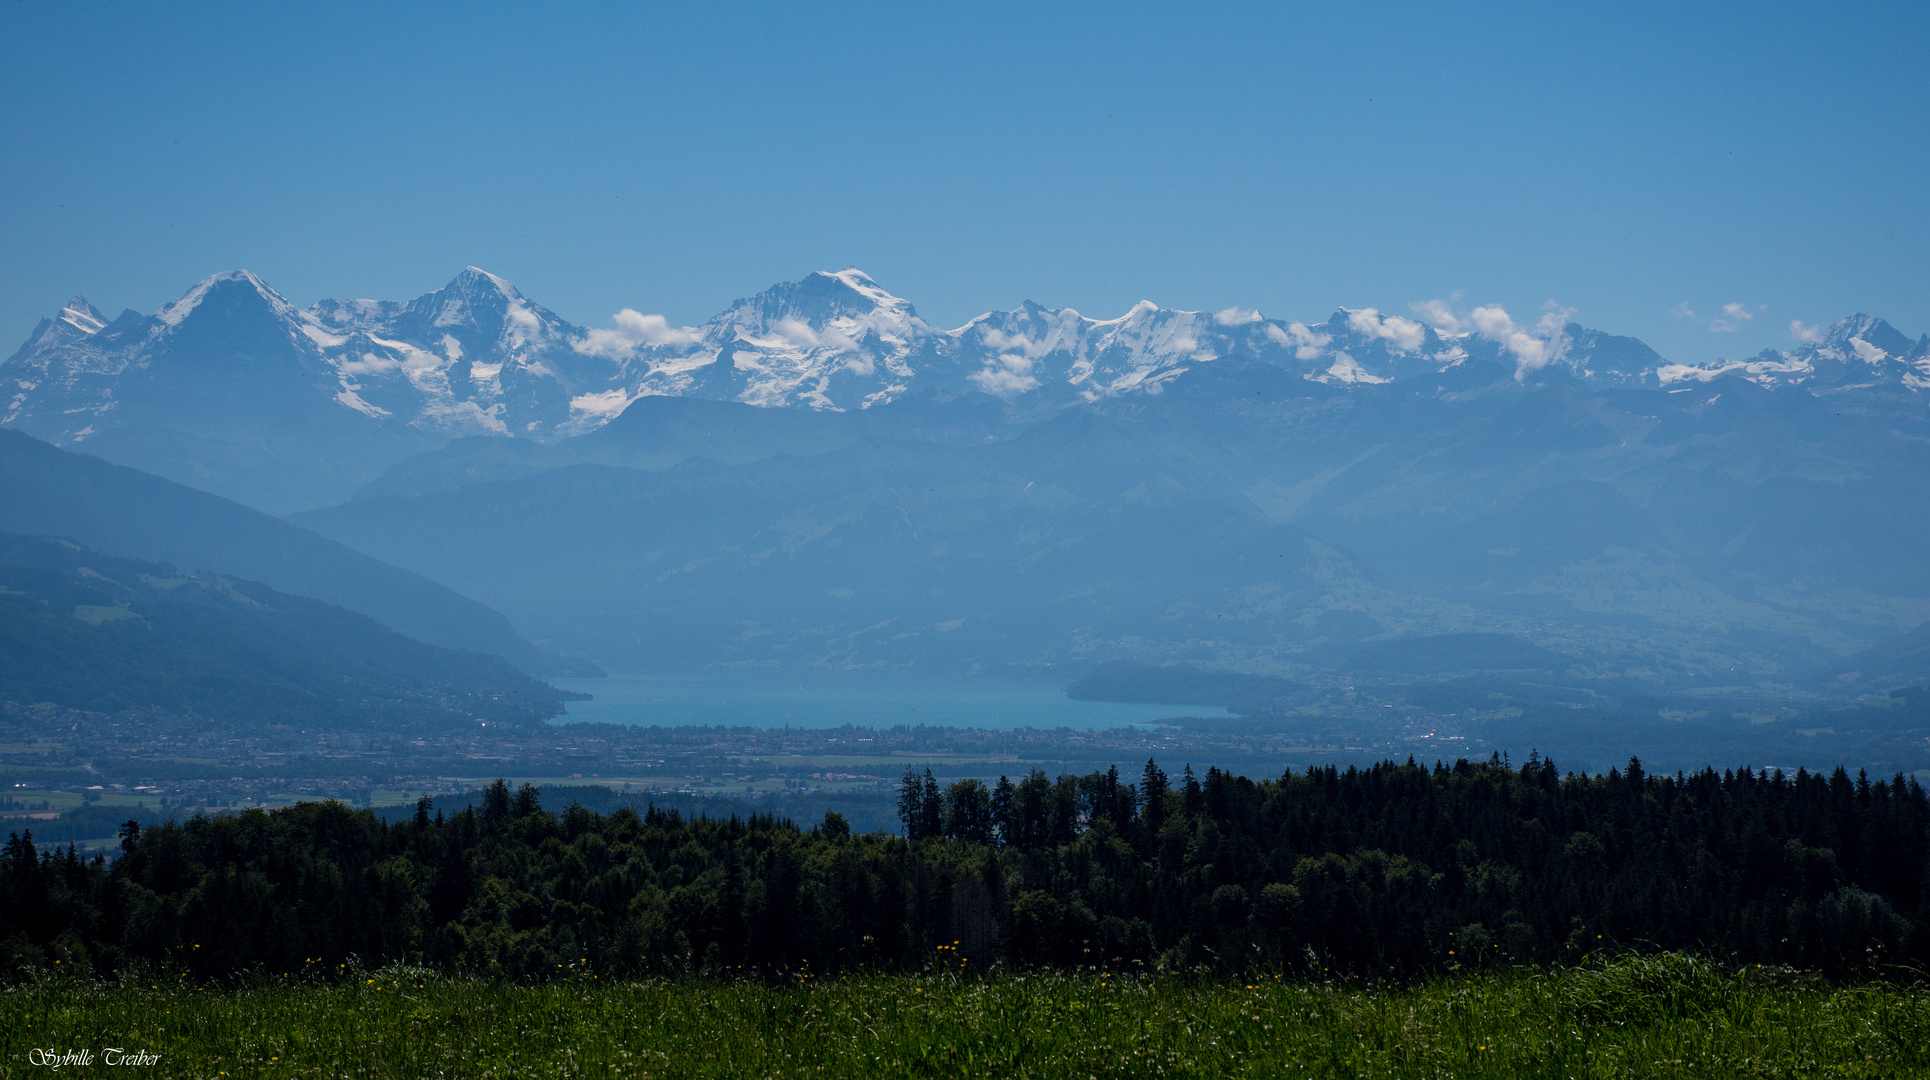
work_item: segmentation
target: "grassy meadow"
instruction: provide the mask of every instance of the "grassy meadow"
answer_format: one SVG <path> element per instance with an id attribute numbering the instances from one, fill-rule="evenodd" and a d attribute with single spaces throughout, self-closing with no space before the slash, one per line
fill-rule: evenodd
<path id="1" fill-rule="evenodd" d="M 1697 1077 L 1886 1077 L 1930 1075 L 1930 992 L 1917 982 L 1892 980 L 1845 986 L 1795 972 L 1729 968 L 1685 956 L 1660 954 L 1552 970 L 1500 969 L 1385 987 L 1274 978 L 1251 982 L 1112 974 L 799 977 L 786 982 L 694 980 L 607 982 L 585 971 L 534 986 L 466 981 L 407 967 L 216 989 L 158 978 L 93 985 L 49 979 L 0 991 L 0 1078 L 49 1074 L 32 1051 L 93 1049 L 93 1065 L 63 1067 L 53 1075 L 244 1077 Z M 159 1055 L 153 1066 L 112 1068 L 101 1060 L 105 1046 Z"/>

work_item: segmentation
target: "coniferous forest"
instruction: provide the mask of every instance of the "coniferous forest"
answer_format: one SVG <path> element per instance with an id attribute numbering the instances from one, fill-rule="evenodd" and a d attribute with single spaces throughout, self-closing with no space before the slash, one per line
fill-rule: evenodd
<path id="1" fill-rule="evenodd" d="M 1136 779 L 1109 772 L 951 783 L 908 771 L 899 790 L 904 834 L 854 835 L 836 813 L 808 827 L 765 816 L 719 819 L 543 807 L 538 790 L 496 782 L 472 808 L 386 823 L 374 813 L 324 802 L 124 829 L 121 857 L 87 860 L 13 836 L 0 875 L 0 947 L 7 972 L 169 970 L 200 978 L 312 972 L 404 961 L 469 974 L 525 979 L 594 970 L 614 974 L 783 974 L 1002 966 L 1406 976 L 1489 965 L 1572 961 L 1607 952 L 1678 950 L 1745 964 L 1787 964 L 1844 974 L 1930 960 L 1930 803 L 1915 780 L 1741 771 L 1651 777 L 1637 761 L 1603 775 L 1566 774 L 1535 756 L 1526 763 L 1382 764 L 1366 769 L 1317 769 L 1256 781 L 1214 769 L 1170 775 L 1150 760 Z"/>

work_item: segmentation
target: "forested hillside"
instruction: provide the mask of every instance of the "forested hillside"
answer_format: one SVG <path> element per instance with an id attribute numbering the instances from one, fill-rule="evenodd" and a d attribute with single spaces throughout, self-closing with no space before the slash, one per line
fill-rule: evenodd
<path id="1" fill-rule="evenodd" d="M 900 793 L 907 835 L 854 835 L 835 813 L 807 830 L 769 817 L 688 820 L 675 813 L 542 808 L 535 790 L 496 783 L 476 808 L 385 824 L 375 814 L 325 802 L 125 830 L 122 857 L 88 862 L 14 838 L 0 870 L 0 933 L 7 972 L 54 963 L 106 972 L 141 963 L 209 978 L 240 971 L 331 971 L 348 962 L 419 961 L 458 971 L 529 978 L 589 967 L 606 973 L 914 969 L 929 965 L 1124 966 L 1291 972 L 1412 973 L 1491 963 L 1571 960 L 1599 950 L 1684 949 L 1747 963 L 1787 963 L 1839 971 L 1930 959 L 1926 840 L 1930 803 L 1915 780 L 1741 771 L 1652 777 L 1635 761 L 1601 776 L 1561 775 L 1553 762 L 1534 758 L 1517 768 L 1502 762 L 1312 770 L 1257 782 L 1216 770 L 1170 777 L 1150 761 L 1136 786 L 1112 772 L 951 784 L 908 773 Z"/>

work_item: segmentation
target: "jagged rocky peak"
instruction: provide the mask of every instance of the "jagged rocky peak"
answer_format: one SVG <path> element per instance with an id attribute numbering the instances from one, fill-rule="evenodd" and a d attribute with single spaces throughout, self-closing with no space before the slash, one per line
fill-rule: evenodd
<path id="1" fill-rule="evenodd" d="M 477 267 L 469 265 L 443 287 L 405 301 L 388 301 L 363 299 L 319 301 L 308 310 L 320 321 L 335 327 L 366 330 L 389 334 L 418 334 L 431 329 L 461 327 L 485 330 L 492 334 L 500 332 L 511 310 L 522 305 L 541 312 L 541 307 L 530 303 L 510 281 Z"/>
<path id="2" fill-rule="evenodd" d="M 443 327 L 461 325 L 480 326 L 486 323 L 498 325 L 510 309 L 525 298 L 510 281 L 473 266 L 468 266 L 443 288 L 418 298 L 409 305 L 410 311 L 434 314 L 434 325 Z"/>
<path id="3" fill-rule="evenodd" d="M 506 312 L 517 302 L 526 302 L 519 290 L 507 280 L 476 267 L 468 266 L 444 286 L 406 301 L 349 300 L 345 301 L 323 300 L 311 309 L 324 320 L 344 325 L 386 326 L 397 319 L 414 326 L 499 326 Z"/>
<path id="4" fill-rule="evenodd" d="M 250 270 L 243 269 L 215 274 L 198 283 L 179 299 L 165 305 L 155 316 L 166 327 L 178 327 L 201 309 L 229 314 L 267 314 L 278 317 L 290 315 L 295 309 L 285 298 Z"/>
<path id="5" fill-rule="evenodd" d="M 89 336 L 98 332 L 107 325 L 103 316 L 81 295 L 77 294 L 66 303 L 57 320 Z"/>
<path id="6" fill-rule="evenodd" d="M 449 284 L 407 301 L 321 301 L 306 313 L 336 336 L 366 335 L 375 351 L 395 350 L 399 342 L 453 361 L 475 358 L 488 370 L 498 361 L 567 352 L 568 343 L 584 333 L 522 293 L 508 280 L 475 266 L 467 266 Z M 573 364 L 573 359 L 561 357 L 543 369 L 553 371 Z M 325 341 L 330 348 L 343 341 Z"/>
<path id="7" fill-rule="evenodd" d="M 1886 358 L 1899 358 L 1910 354 L 1918 345 L 1883 319 L 1862 313 L 1855 313 L 1820 330 L 1814 344 L 1819 355 L 1832 359 L 1849 360 L 1853 359 L 1875 364 Z"/>
<path id="8" fill-rule="evenodd" d="M 911 303 L 888 292 L 856 267 L 835 272 L 816 271 L 795 282 L 781 283 L 751 297 L 739 300 L 718 320 L 749 328 L 767 328 L 791 319 L 819 329 L 842 320 L 919 322 Z"/>
<path id="9" fill-rule="evenodd" d="M 21 357 L 38 352 L 82 345 L 108 325 L 99 312 L 83 296 L 77 295 L 68 301 L 54 317 L 41 319 L 15 355 Z"/>
<path id="10" fill-rule="evenodd" d="M 1637 338 L 1611 334 L 1570 322 L 1563 329 L 1564 360 L 1569 367 L 1584 377 L 1614 384 L 1655 384 L 1654 374 L 1667 360 Z"/>
<path id="11" fill-rule="evenodd" d="M 459 272 L 442 291 L 447 292 L 460 292 L 466 295 L 494 294 L 506 298 L 522 298 L 520 291 L 508 280 L 474 265 L 469 265 Z"/>

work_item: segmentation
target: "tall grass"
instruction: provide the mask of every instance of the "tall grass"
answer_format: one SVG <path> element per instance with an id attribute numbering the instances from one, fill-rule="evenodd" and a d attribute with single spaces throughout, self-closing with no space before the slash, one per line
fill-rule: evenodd
<path id="1" fill-rule="evenodd" d="M 1930 993 L 1910 982 L 1841 986 L 1787 971 L 1731 970 L 1689 957 L 1662 954 L 1550 971 L 1505 969 L 1388 988 L 1270 979 L 1249 983 L 1113 974 L 797 978 L 778 985 L 754 980 L 607 982 L 586 971 L 536 986 L 470 982 L 407 968 L 216 989 L 154 979 L 101 985 L 42 981 L 0 992 L 0 1077 L 97 1075 L 273 1077 L 1414 1077 L 1883 1077 L 1930 1075 Z M 95 1066 L 54 1071 L 29 1063 L 31 1048 L 95 1050 Z M 101 1047 L 160 1054 L 154 1067 L 111 1069 L 100 1063 Z"/>

